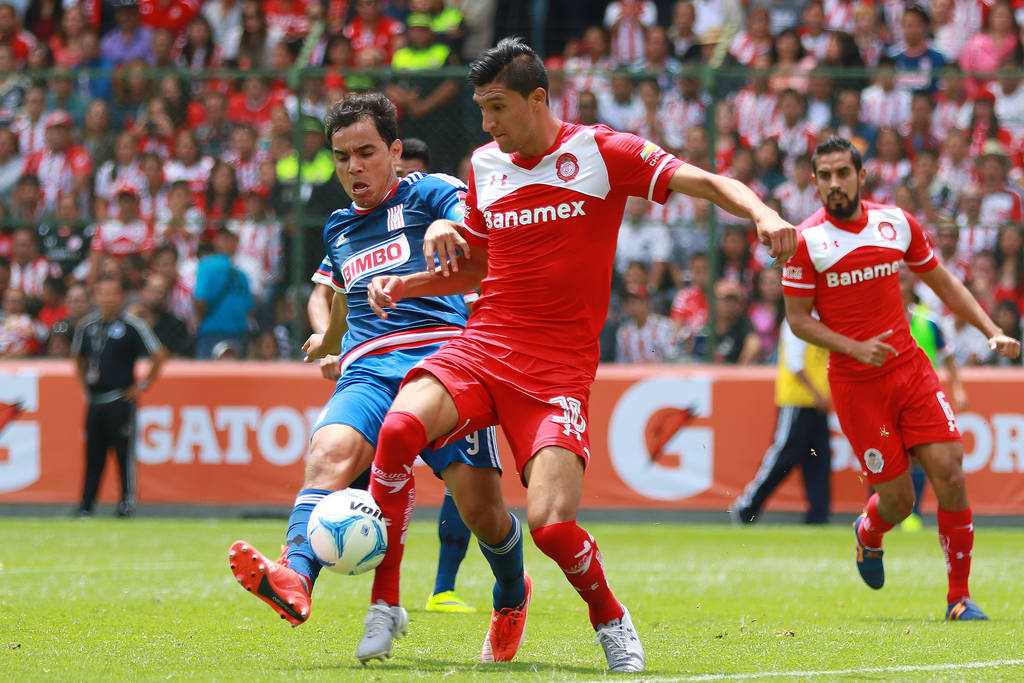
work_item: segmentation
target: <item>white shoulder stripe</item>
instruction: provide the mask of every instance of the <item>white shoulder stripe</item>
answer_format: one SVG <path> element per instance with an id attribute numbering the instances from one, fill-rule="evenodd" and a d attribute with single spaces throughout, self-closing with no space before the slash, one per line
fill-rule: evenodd
<path id="1" fill-rule="evenodd" d="M 653 194 L 657 183 L 660 177 L 662 170 L 672 157 L 666 153 L 656 169 L 653 175 L 647 198 L 648 201 L 653 201 Z"/>
<path id="2" fill-rule="evenodd" d="M 489 239 L 487 234 L 480 233 L 470 228 L 467 224 L 463 224 L 466 230 L 471 233 L 475 236 L 482 239 Z"/>
<path id="3" fill-rule="evenodd" d="M 929 248 L 929 252 L 926 258 L 920 261 L 914 262 L 907 261 L 908 266 L 917 266 L 922 265 L 926 263 L 932 259 L 935 253 Z"/>
<path id="4" fill-rule="evenodd" d="M 790 281 L 785 279 L 780 282 L 784 286 L 803 289 L 815 289 L 816 285 Z"/>
<path id="5" fill-rule="evenodd" d="M 460 179 L 451 175 L 443 173 L 431 173 L 430 176 L 444 181 L 458 189 L 463 190 L 467 189 L 466 184 Z"/>

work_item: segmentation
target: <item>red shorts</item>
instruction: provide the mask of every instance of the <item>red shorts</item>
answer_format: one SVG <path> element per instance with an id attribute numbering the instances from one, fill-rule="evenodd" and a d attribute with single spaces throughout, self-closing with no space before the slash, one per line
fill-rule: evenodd
<path id="1" fill-rule="evenodd" d="M 869 483 L 882 483 L 893 479 L 907 470 L 909 449 L 919 444 L 958 441 L 961 437 L 956 425 L 955 415 L 926 354 L 918 348 L 913 358 L 893 369 L 889 374 L 872 380 L 860 381 L 829 378 L 836 412 L 842 429 L 862 466 L 862 474 Z"/>
<path id="2" fill-rule="evenodd" d="M 522 478 L 524 466 L 541 449 L 548 446 L 562 447 L 579 456 L 586 467 L 589 459 L 588 404 L 591 381 L 569 371 L 560 380 L 557 372 L 524 372 L 523 369 L 538 369 L 537 359 L 463 335 L 446 343 L 435 353 L 419 362 L 406 376 L 405 382 L 425 371 L 440 380 L 454 400 L 459 416 L 459 424 L 456 429 L 433 442 L 429 447 L 437 448 L 488 426 L 501 424 L 511 446 L 517 470 Z"/>

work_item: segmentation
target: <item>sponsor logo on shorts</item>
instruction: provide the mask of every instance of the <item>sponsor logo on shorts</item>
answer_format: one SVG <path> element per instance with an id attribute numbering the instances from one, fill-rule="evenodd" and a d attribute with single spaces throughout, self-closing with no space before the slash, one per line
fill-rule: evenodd
<path id="1" fill-rule="evenodd" d="M 487 229 L 498 229 L 524 226 L 587 215 L 585 209 L 585 200 L 563 202 L 559 204 L 505 211 L 484 211 L 483 215 Z"/>
<path id="2" fill-rule="evenodd" d="M 956 431 L 957 427 L 955 414 L 951 405 L 948 401 L 943 391 L 938 391 L 936 394 L 937 399 L 947 420 L 948 431 L 952 433 Z"/>
<path id="3" fill-rule="evenodd" d="M 865 452 L 864 459 L 865 465 L 870 472 L 877 474 L 883 470 L 884 466 L 884 458 L 882 454 L 878 449 L 870 448 Z"/>
<path id="4" fill-rule="evenodd" d="M 894 261 L 841 272 L 831 272 L 825 273 L 827 287 L 847 286 L 887 276 L 898 275 L 900 267 L 900 259 Z"/>
<path id="5" fill-rule="evenodd" d="M 360 280 L 391 269 L 407 262 L 411 256 L 411 248 L 404 233 L 389 240 L 377 244 L 352 255 L 342 263 L 341 273 L 345 284 L 346 291 L 351 291 L 352 287 Z"/>

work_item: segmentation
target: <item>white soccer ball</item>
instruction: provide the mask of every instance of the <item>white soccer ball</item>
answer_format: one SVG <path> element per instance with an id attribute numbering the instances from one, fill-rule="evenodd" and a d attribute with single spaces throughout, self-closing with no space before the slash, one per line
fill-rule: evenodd
<path id="1" fill-rule="evenodd" d="M 313 509 L 307 527 L 307 536 L 314 552 L 321 563 L 330 570 L 343 574 L 354 575 L 364 573 L 378 566 L 384 558 L 387 547 L 386 527 L 380 509 L 367 491 L 349 488 L 326 495 Z"/>

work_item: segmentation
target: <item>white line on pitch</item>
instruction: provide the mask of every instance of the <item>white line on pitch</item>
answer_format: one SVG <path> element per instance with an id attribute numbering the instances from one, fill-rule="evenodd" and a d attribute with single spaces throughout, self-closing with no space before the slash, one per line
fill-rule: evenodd
<path id="1" fill-rule="evenodd" d="M 828 676 L 861 675 L 887 673 L 944 671 L 948 670 L 993 668 L 1004 666 L 1024 666 L 1024 659 L 1005 660 L 925 665 L 910 665 L 829 670 L 787 671 L 775 672 L 774 671 L 722 674 L 708 674 L 688 676 L 648 678 L 642 679 L 647 683 L 676 683 L 706 681 L 741 680 L 750 680 L 766 678 L 802 678 Z"/>

